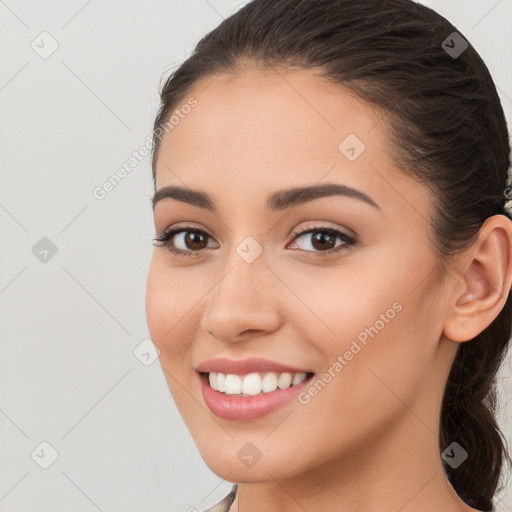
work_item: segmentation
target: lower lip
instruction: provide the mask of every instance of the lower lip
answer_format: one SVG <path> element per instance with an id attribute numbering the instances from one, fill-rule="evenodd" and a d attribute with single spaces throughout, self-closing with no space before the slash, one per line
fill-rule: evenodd
<path id="1" fill-rule="evenodd" d="M 298 384 L 285 389 L 278 389 L 275 391 L 254 396 L 244 397 L 233 395 L 229 395 L 212 389 L 206 381 L 205 376 L 198 373 L 202 393 L 206 404 L 212 413 L 221 418 L 229 420 L 252 420 L 267 415 L 289 402 L 301 392 L 305 387 L 309 385 L 310 378 Z"/>

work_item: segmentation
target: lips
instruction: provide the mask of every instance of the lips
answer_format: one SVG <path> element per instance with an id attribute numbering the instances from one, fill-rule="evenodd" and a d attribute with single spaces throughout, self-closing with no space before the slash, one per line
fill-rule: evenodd
<path id="1" fill-rule="evenodd" d="M 197 366 L 197 382 L 207 406 L 214 415 L 227 420 L 255 420 L 291 403 L 296 396 L 309 384 L 309 379 L 315 374 L 306 368 L 302 368 L 258 358 L 252 358 L 241 360 L 235 360 L 227 358 L 219 358 L 206 361 Z M 231 378 L 241 380 L 237 377 L 248 376 L 252 378 L 265 374 L 275 379 L 276 375 L 301 376 L 296 385 L 290 385 L 281 389 L 273 383 L 274 391 L 262 392 L 258 393 L 253 396 L 226 393 L 212 387 L 207 381 L 212 378 L 216 388 L 220 387 L 217 379 L 222 375 L 227 379 Z M 231 389 L 231 393 L 236 393 L 239 391 Z M 258 390 L 251 388 L 253 394 Z"/>
<path id="2" fill-rule="evenodd" d="M 314 373 L 311 369 L 296 367 L 269 360 L 258 358 L 249 358 L 242 360 L 237 360 L 226 358 L 217 358 L 203 362 L 195 369 L 201 373 L 207 373 L 211 372 L 242 375 L 258 372 L 264 373 L 268 372 L 285 373 L 283 372 L 294 373 Z"/>

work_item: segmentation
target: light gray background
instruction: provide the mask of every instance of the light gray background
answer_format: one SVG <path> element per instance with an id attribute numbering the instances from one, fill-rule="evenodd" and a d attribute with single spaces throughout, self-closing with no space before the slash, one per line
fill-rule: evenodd
<path id="1" fill-rule="evenodd" d="M 146 367 L 132 352 L 148 335 L 144 306 L 145 282 L 152 248 L 153 224 L 149 201 L 152 191 L 149 156 L 139 163 L 125 179 L 101 201 L 94 198 L 91 190 L 101 185 L 147 141 L 158 104 L 158 86 L 161 76 L 188 56 L 198 39 L 246 2 L 234 0 L 107 1 L 103 0 L 44 1 L 0 0 L 2 58 L 0 79 L 1 167 L 0 210 L 2 249 L 0 272 L 1 337 L 0 378 L 0 411 L 1 445 L 0 511 L 172 511 L 201 510 L 221 499 L 232 487 L 207 469 L 174 405 L 158 361 Z M 508 120 L 512 119 L 512 0 L 431 0 L 423 2 L 447 17 L 473 43 L 486 62 L 496 82 Z M 507 437 L 511 440 L 509 360 L 500 387 L 504 406 L 500 419 Z M 44 30 L 60 45 L 53 54 L 44 60 L 30 46 Z M 43 236 L 55 244 L 58 252 L 43 263 L 31 250 Z M 48 442 L 60 455 L 47 470 L 38 464 L 49 460 L 51 450 L 40 443 Z M 512 511 L 512 497 L 504 493 L 498 510 Z M 50 39 L 38 44 L 50 49 Z"/>

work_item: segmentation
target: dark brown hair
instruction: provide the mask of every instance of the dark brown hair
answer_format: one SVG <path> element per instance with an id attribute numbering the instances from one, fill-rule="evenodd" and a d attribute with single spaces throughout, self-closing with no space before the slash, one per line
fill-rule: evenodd
<path id="1" fill-rule="evenodd" d="M 394 162 L 399 169 L 427 186 L 435 199 L 435 213 L 429 221 L 433 246 L 442 267 L 450 261 L 450 257 L 467 248 L 475 241 L 482 223 L 490 216 L 500 213 L 510 160 L 510 143 L 506 122 L 497 91 L 486 65 L 471 44 L 459 55 L 449 54 L 450 47 L 462 48 L 460 39 L 453 40 L 453 31 L 463 36 L 449 21 L 431 9 L 410 0 L 253 0 L 200 40 L 191 56 L 168 77 L 160 91 L 161 103 L 154 125 L 152 170 L 154 180 L 161 139 L 155 131 L 164 125 L 198 80 L 220 73 L 235 73 L 248 64 L 311 69 L 376 107 L 387 124 L 390 150 Z M 443 461 L 447 477 L 458 494 L 468 505 L 481 510 L 490 510 L 498 487 L 504 461 L 512 462 L 496 420 L 497 402 L 496 376 L 506 354 L 512 326 L 512 298 L 508 295 L 505 305 L 492 324 L 472 340 L 460 344 L 447 382 L 440 419 L 440 453 L 455 440 L 469 453 L 468 458 L 455 469 Z"/>

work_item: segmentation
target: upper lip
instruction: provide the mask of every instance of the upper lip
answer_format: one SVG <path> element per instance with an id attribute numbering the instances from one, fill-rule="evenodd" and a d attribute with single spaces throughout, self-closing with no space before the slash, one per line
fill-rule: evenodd
<path id="1" fill-rule="evenodd" d="M 237 374 L 241 375 L 258 372 L 271 372 L 282 373 L 286 372 L 293 373 L 313 373 L 311 371 L 260 358 L 249 358 L 241 360 L 237 360 L 226 358 L 217 358 L 204 361 L 195 368 L 199 372 L 212 372 L 228 374 Z"/>

